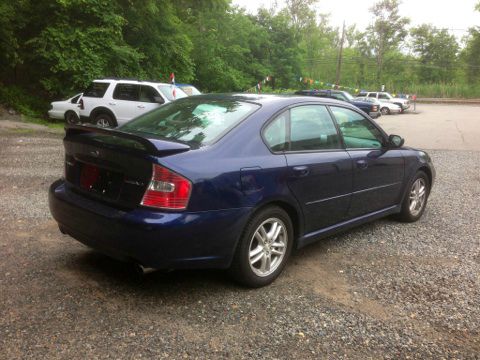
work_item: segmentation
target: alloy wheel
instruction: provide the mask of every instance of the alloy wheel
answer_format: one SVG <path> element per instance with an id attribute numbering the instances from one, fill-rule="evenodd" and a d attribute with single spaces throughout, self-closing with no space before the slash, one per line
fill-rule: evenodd
<path id="1" fill-rule="evenodd" d="M 257 276 L 264 277 L 273 273 L 281 264 L 284 258 L 287 249 L 288 235 L 285 224 L 279 218 L 269 218 L 261 223 L 254 233 L 250 241 L 248 254 L 249 258 L 249 263 L 252 270 Z"/>
<path id="2" fill-rule="evenodd" d="M 101 117 L 96 121 L 96 125 L 99 127 L 106 128 L 106 127 L 110 127 L 110 123 L 109 123 L 108 119 Z"/>
<path id="3" fill-rule="evenodd" d="M 425 180 L 422 178 L 418 178 L 412 186 L 409 197 L 409 208 L 411 215 L 416 216 L 421 212 L 424 206 L 427 194 L 427 189 Z"/>

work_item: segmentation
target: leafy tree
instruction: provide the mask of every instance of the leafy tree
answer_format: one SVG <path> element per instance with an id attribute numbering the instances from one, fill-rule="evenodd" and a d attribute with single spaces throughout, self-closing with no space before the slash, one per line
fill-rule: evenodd
<path id="1" fill-rule="evenodd" d="M 461 58 L 463 59 L 465 66 L 465 73 L 468 83 L 480 83 L 480 25 L 469 29 L 469 34 L 466 40 L 466 45 L 461 54 Z M 475 7 L 475 10 L 480 12 L 480 2 L 478 2 Z"/>
<path id="2" fill-rule="evenodd" d="M 265 55 L 264 62 L 268 64 L 272 74 L 275 78 L 275 86 L 280 87 L 288 88 L 295 85 L 301 73 L 301 58 L 300 49 L 295 34 L 295 30 L 291 25 L 291 18 L 288 12 L 284 9 L 276 14 L 271 13 L 265 9 L 260 9 L 256 17 L 256 21 L 259 26 L 261 31 L 267 34 L 265 43 L 263 49 Z"/>
<path id="3" fill-rule="evenodd" d="M 295 33 L 295 37 L 299 40 L 307 28 L 311 28 L 312 24 L 315 24 L 316 12 L 312 10 L 312 6 L 319 2 L 317 0 L 286 0 L 286 9 L 291 18 L 291 24 L 293 28 Z"/>
<path id="4" fill-rule="evenodd" d="M 438 29 L 430 25 L 422 25 L 411 29 L 412 43 L 412 49 L 414 53 L 418 55 L 421 65 L 418 75 L 420 80 L 427 83 L 440 82 L 450 82 L 455 78 L 456 74 L 454 70 L 457 60 L 457 55 L 459 46 L 454 35 L 449 34 L 446 29 Z"/>
<path id="5" fill-rule="evenodd" d="M 462 52 L 461 56 L 464 61 L 465 65 L 465 72 L 468 83 L 476 83 L 480 82 L 480 27 L 470 28 L 468 37 L 466 42 L 466 46 Z"/>
<path id="6" fill-rule="evenodd" d="M 377 81 L 381 83 L 385 55 L 390 51 L 398 50 L 400 44 L 404 41 L 407 34 L 406 26 L 410 21 L 407 17 L 402 17 L 399 13 L 399 0 L 381 0 L 373 5 L 370 10 L 374 18 L 374 23 L 367 28 L 367 35 L 370 46 L 373 48 L 377 66 Z"/>
<path id="7" fill-rule="evenodd" d="M 191 39 L 186 32 L 183 24 L 178 15 L 178 11 L 175 5 L 175 1 L 166 0 L 162 1 L 154 0 L 146 0 L 135 2 L 135 6 L 131 5 L 131 0 L 119 0 L 122 17 L 127 20 L 122 28 L 123 40 L 141 55 L 140 66 L 142 70 L 139 75 L 144 75 L 145 78 L 153 80 L 166 80 L 173 71 L 177 78 L 188 83 L 194 76 L 194 65 L 191 58 L 191 53 L 193 46 Z"/>
<path id="8" fill-rule="evenodd" d="M 25 3 L 24 1 L 17 1 L 13 2 L 8 0 L 0 0 L 0 75 L 3 80 L 8 80 L 15 81 L 15 68 L 21 61 L 19 54 L 19 47 L 18 30 L 25 24 L 25 18 L 19 15 L 24 11 Z"/>
<path id="9" fill-rule="evenodd" d="M 24 62 L 25 75 L 31 80 L 36 81 L 43 85 L 44 89 L 53 94 L 62 94 L 67 90 L 72 91 L 83 87 L 94 78 L 106 76 L 120 76 L 129 77 L 144 73 L 139 63 L 143 56 L 123 40 L 122 29 L 127 20 L 119 14 L 119 6 L 114 2 L 106 2 L 95 0 L 47 0 L 45 1 L 32 3 L 29 12 L 30 20 L 28 27 L 32 24 L 32 28 L 27 28 L 24 34 L 22 55 Z"/>

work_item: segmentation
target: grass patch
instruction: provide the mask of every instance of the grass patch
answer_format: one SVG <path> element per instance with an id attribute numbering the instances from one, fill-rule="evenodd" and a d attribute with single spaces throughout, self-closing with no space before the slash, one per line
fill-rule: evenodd
<path id="1" fill-rule="evenodd" d="M 65 125 L 63 122 L 52 122 L 41 118 L 29 116 L 22 116 L 22 120 L 25 122 L 41 125 L 45 126 L 51 129 L 63 129 Z"/>

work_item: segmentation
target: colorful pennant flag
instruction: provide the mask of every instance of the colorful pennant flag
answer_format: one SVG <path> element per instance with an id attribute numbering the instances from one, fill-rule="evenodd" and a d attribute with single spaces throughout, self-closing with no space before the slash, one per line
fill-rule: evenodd
<path id="1" fill-rule="evenodd" d="M 173 98 L 176 99 L 176 94 L 175 77 L 173 71 L 170 75 L 170 81 L 171 85 L 172 93 Z"/>

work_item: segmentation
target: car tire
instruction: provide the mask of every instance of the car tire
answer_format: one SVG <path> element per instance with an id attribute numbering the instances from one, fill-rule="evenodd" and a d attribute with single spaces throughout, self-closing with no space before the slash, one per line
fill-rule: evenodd
<path id="1" fill-rule="evenodd" d="M 112 116 L 106 113 L 100 113 L 96 115 L 94 119 L 94 124 L 99 127 L 105 128 L 110 127 L 115 127 L 116 125 L 116 123 Z"/>
<path id="2" fill-rule="evenodd" d="M 80 122 L 80 120 L 77 114 L 73 111 L 67 111 L 64 116 L 64 117 L 66 124 L 72 125 L 79 124 Z"/>
<path id="3" fill-rule="evenodd" d="M 396 218 L 403 222 L 414 222 L 420 219 L 424 212 L 426 207 L 430 191 L 430 181 L 426 173 L 419 170 L 409 185 L 403 201 L 401 211 Z"/>
<path id="4" fill-rule="evenodd" d="M 282 208 L 275 206 L 271 206 L 261 210 L 254 215 L 247 224 L 239 241 L 230 269 L 230 273 L 233 278 L 240 283 L 246 286 L 254 288 L 265 286 L 273 282 L 280 274 L 284 268 L 291 253 L 294 242 L 293 227 L 292 222 L 289 216 Z"/>
<path id="5" fill-rule="evenodd" d="M 390 111 L 388 107 L 382 107 L 380 111 L 381 111 L 382 115 L 389 115 L 390 113 Z"/>

